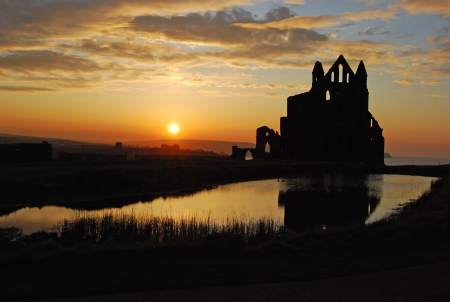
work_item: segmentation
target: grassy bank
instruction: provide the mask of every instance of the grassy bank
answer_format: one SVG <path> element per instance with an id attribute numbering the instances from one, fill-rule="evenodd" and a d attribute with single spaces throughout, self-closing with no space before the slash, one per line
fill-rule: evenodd
<path id="1" fill-rule="evenodd" d="M 304 280 L 361 273 L 428 263 L 450 259 L 450 178 L 447 177 L 434 183 L 429 191 L 415 202 L 407 204 L 398 212 L 386 219 L 368 226 L 360 225 L 294 234 L 282 231 L 269 221 L 246 225 L 230 223 L 230 227 L 206 232 L 188 232 L 189 227 L 203 229 L 191 221 L 162 220 L 156 227 L 158 236 L 151 239 L 138 235 L 139 224 L 131 217 L 102 217 L 92 220 L 82 218 L 62 225 L 56 234 L 43 232 L 19 238 L 16 230 L 1 230 L 0 255 L 2 294 L 1 299 L 42 298 L 146 290 L 155 290 L 207 286 Z M 107 231 L 100 238 L 96 235 L 103 222 Z M 161 229 L 172 230 L 172 236 L 161 236 Z M 140 226 L 155 226 L 156 219 Z M 152 230 L 146 234 L 156 234 Z M 245 232 L 246 228 L 254 231 Z"/>
<path id="2" fill-rule="evenodd" d="M 156 196 L 172 192 L 193 191 L 213 185 L 248 180 L 270 178 L 309 173 L 377 173 L 407 174 L 445 177 L 450 171 L 450 166 L 422 167 L 418 166 L 386 167 L 339 163 L 315 163 L 291 161 L 237 161 L 226 158 L 161 158 L 144 161 L 112 162 L 57 162 L 38 164 L 20 164 L 0 165 L 0 213 L 8 213 L 15 209 L 25 206 L 37 206 L 53 204 L 79 205 L 83 208 L 94 208 L 113 203 L 131 203 L 143 198 L 150 200 Z"/>

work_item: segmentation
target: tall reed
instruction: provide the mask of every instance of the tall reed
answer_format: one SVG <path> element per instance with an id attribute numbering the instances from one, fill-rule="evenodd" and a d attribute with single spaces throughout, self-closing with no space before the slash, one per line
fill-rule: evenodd
<path id="1" fill-rule="evenodd" d="M 220 221 L 216 219 L 212 219 L 210 213 L 201 215 L 197 214 L 187 215 L 180 214 L 176 216 L 171 213 L 161 214 L 154 214 L 153 212 L 137 214 L 133 212 L 128 214 L 111 211 L 106 211 L 101 214 L 90 214 L 80 210 L 75 218 L 70 220 L 66 219 L 57 224 L 49 231 L 57 233 L 58 237 L 93 240 L 98 242 L 110 240 L 123 242 L 144 241 L 152 241 L 165 242 L 173 239 L 188 238 L 197 238 L 215 234 L 237 236 L 244 238 L 257 237 L 276 237 L 286 235 L 290 233 L 281 221 L 276 221 L 270 217 L 262 217 L 255 219 L 242 214 L 239 215 L 235 212 L 231 212 Z"/>

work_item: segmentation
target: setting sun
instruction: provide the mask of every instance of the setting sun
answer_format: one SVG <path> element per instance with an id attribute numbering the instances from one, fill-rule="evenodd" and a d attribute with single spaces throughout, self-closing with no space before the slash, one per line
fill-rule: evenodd
<path id="1" fill-rule="evenodd" d="M 168 128 L 169 132 L 172 132 L 170 133 L 174 134 L 178 133 L 179 130 L 179 126 L 176 124 L 171 124 L 171 126 L 170 124 Z"/>

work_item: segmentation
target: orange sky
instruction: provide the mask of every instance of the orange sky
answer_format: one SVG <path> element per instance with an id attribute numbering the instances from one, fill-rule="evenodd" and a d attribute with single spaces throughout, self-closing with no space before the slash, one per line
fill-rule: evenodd
<path id="1" fill-rule="evenodd" d="M 450 5 L 448 1 L 402 0 L 380 1 L 342 0 L 304 1 L 300 0 L 270 1 L 230 0 L 225 1 L 205 0 L 99 1 L 52 0 L 44 1 L 0 1 L 0 133 L 61 138 L 95 142 L 108 142 L 158 139 L 170 137 L 255 142 L 255 129 L 264 125 L 279 131 L 279 117 L 286 115 L 286 97 L 309 91 L 314 61 L 321 61 L 326 72 L 341 53 L 355 72 L 359 60 L 364 60 L 368 73 L 369 109 L 384 130 L 387 152 L 397 156 L 450 157 L 450 80 Z M 175 135 L 168 132 L 167 126 L 176 122 L 181 130 Z"/>

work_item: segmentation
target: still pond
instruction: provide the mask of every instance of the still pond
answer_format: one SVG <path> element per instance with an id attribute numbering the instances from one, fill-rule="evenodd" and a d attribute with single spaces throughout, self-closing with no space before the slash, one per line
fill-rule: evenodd
<path id="1" fill-rule="evenodd" d="M 247 219 L 264 217 L 270 217 L 282 222 L 290 228 L 299 231 L 310 228 L 340 226 L 355 223 L 371 223 L 387 215 L 400 204 L 417 198 L 430 187 L 431 182 L 438 178 L 416 176 L 375 174 L 369 175 L 330 175 L 326 174 L 244 182 L 218 186 L 214 188 L 183 196 L 162 196 L 146 201 L 138 201 L 114 208 L 105 208 L 100 210 L 76 209 L 67 207 L 51 206 L 24 208 L 0 217 L 0 227 L 19 227 L 27 234 L 51 227 L 64 219 L 72 219 L 81 213 L 90 215 L 101 214 L 107 211 L 122 213 L 169 215 L 176 217 L 208 216 L 220 222 L 231 216 Z"/>

